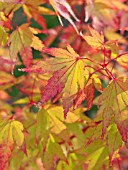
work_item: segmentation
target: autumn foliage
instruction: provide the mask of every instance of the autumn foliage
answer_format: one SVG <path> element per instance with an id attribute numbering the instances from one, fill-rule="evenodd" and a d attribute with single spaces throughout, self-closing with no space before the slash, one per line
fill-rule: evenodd
<path id="1" fill-rule="evenodd" d="M 29 0 L 1 0 L 0 3 L 0 170 L 104 170 L 128 170 L 128 165 L 128 85 L 128 21 L 128 2 L 124 0 Z"/>

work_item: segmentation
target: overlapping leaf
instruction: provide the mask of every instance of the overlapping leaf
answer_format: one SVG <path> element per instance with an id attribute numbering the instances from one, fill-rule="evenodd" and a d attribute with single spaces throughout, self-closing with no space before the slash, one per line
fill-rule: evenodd
<path id="1" fill-rule="evenodd" d="M 28 24 L 24 24 L 17 29 L 18 30 L 13 31 L 13 32 L 10 37 L 11 44 L 10 47 L 10 54 L 11 56 L 14 61 L 18 58 L 17 57 L 18 52 L 22 51 L 23 52 L 27 51 L 25 49 L 25 48 L 30 46 L 30 45 L 32 41 L 33 34 L 32 33 L 28 28 Z M 24 63 L 25 65 L 27 64 L 25 63 Z M 24 62 L 24 59 L 23 60 Z"/>
<path id="2" fill-rule="evenodd" d="M 0 90 L 3 90 L 8 88 L 23 81 L 24 81 L 25 77 L 23 76 L 17 79 L 15 78 L 10 74 L 3 71 L 0 71 Z"/>
<path id="3" fill-rule="evenodd" d="M 63 25 L 62 21 L 61 20 L 60 15 L 64 17 L 66 19 L 72 24 L 78 34 L 77 26 L 76 28 L 76 26 L 71 18 L 69 14 L 71 14 L 73 18 L 77 21 L 79 21 L 79 19 L 77 19 L 77 18 L 72 10 L 70 6 L 67 2 L 66 0 L 50 0 L 50 2 L 56 12 L 61 23 Z"/>
<path id="4" fill-rule="evenodd" d="M 51 132 L 52 132 L 56 134 L 60 134 L 61 133 L 68 128 L 66 126 L 65 123 L 70 123 L 70 124 L 74 122 L 77 122 L 79 119 L 75 114 L 71 112 L 67 115 L 66 120 L 64 120 L 63 113 L 63 109 L 64 108 L 55 106 L 50 108 L 46 111 L 49 113 L 47 113 L 49 116 L 49 122 L 50 120 L 49 124 L 50 122 Z"/>
<path id="5" fill-rule="evenodd" d="M 21 57 L 25 66 L 27 67 L 31 65 L 32 59 L 32 52 L 30 48 L 31 46 L 36 49 L 41 50 L 43 48 L 43 44 L 42 44 L 40 39 L 34 36 L 31 30 L 30 28 L 29 30 L 29 24 L 27 23 L 25 24 L 24 24 L 19 27 L 14 31 L 12 33 L 10 37 L 10 43 L 11 41 L 10 50 L 10 55 L 13 61 L 16 61 L 17 59 L 18 52 L 22 53 L 21 54 Z M 36 44 L 38 44 L 38 48 L 37 46 Z"/>
<path id="6" fill-rule="evenodd" d="M 87 22 L 90 16 L 91 18 L 92 16 L 93 22 L 93 27 L 97 30 L 101 30 L 103 26 L 108 25 L 112 27 L 116 28 L 116 24 L 113 19 L 115 16 L 115 11 L 111 9 L 116 7 L 115 6 L 116 3 L 114 4 L 108 0 L 104 1 L 100 0 L 95 0 L 93 1 L 93 5 L 88 1 L 86 6 L 85 9 L 85 21 Z M 119 2 L 118 0 L 117 3 Z"/>
<path id="7" fill-rule="evenodd" d="M 1 130 L 0 136 L 0 140 L 1 142 L 5 141 L 11 143 L 17 142 L 15 143 L 19 146 L 21 146 L 24 140 L 24 135 L 22 131 L 23 131 L 23 127 L 22 123 L 18 122 L 20 121 L 13 120 L 9 119 L 11 120 L 5 120 L 1 122 L 0 123 L 0 132 Z"/>
<path id="8" fill-rule="evenodd" d="M 41 14 L 42 13 L 46 11 L 47 11 L 47 14 L 53 13 L 51 10 L 44 7 L 38 6 L 40 5 L 44 3 L 44 2 L 39 0 L 37 1 L 30 0 L 26 0 L 25 4 L 23 5 L 23 9 L 25 13 L 29 20 L 32 18 L 41 26 L 42 26 L 42 28 L 46 29 L 47 27 L 46 28 L 46 23 L 44 22 L 46 22 L 44 18 Z"/>
<path id="9" fill-rule="evenodd" d="M 88 162 L 89 162 L 87 170 L 91 170 L 95 169 L 98 170 L 103 168 L 103 166 L 107 168 L 108 168 L 109 163 L 108 158 L 108 152 L 107 147 L 106 147 L 104 142 L 100 139 L 99 139 L 95 141 L 89 145 L 86 149 L 86 156 L 85 161 Z"/>
<path id="10" fill-rule="evenodd" d="M 0 123 L 0 163 L 1 167 L 0 165 L 1 170 L 3 170 L 5 166 L 6 163 L 11 155 L 13 148 L 14 143 L 15 143 L 19 146 L 21 146 L 24 140 L 24 135 L 22 131 L 23 131 L 23 127 L 22 123 L 21 123 L 18 121 L 11 119 L 13 120 L 9 119 L 11 120 L 5 119 L 7 120 L 1 120 Z"/>
<path id="11" fill-rule="evenodd" d="M 85 72 L 84 63 L 80 57 L 73 49 L 70 45 L 67 45 L 67 47 L 68 51 L 63 49 L 51 48 L 44 48 L 44 51 L 49 54 L 55 57 L 56 58 L 53 58 L 46 60 L 46 62 L 43 61 L 34 65 L 30 68 L 22 69 L 23 71 L 32 72 L 42 73 L 49 72 L 53 72 L 53 76 L 48 80 L 48 83 L 45 88 L 43 93 L 42 94 L 41 101 L 42 103 L 46 102 L 57 95 L 57 94 L 62 92 L 63 96 L 62 96 L 64 112 L 65 118 L 69 109 L 73 104 L 74 99 L 76 94 L 79 90 L 84 88 L 85 79 L 84 76 Z"/>
<path id="12" fill-rule="evenodd" d="M 51 135 L 51 138 L 49 138 L 46 148 L 46 154 L 44 156 L 43 160 L 45 168 L 48 170 L 54 169 L 54 162 L 52 161 L 55 157 L 59 159 L 64 160 L 66 161 L 66 157 L 60 145 L 53 140 Z"/>
<path id="13" fill-rule="evenodd" d="M 115 123 L 111 123 L 109 127 L 108 126 L 108 130 L 106 134 L 106 138 L 108 150 L 110 162 L 110 164 L 114 163 L 112 162 L 115 158 L 116 156 L 116 152 L 117 154 L 119 150 L 122 145 L 122 141 L 121 136 L 119 132 Z"/>
<path id="14" fill-rule="evenodd" d="M 127 139 L 127 131 L 128 127 L 126 123 L 124 125 L 124 120 L 127 118 L 123 119 L 122 115 L 124 110 L 127 110 L 128 100 L 128 92 L 127 94 L 128 88 L 128 79 L 124 77 L 125 78 L 121 77 L 113 81 L 112 81 L 104 91 L 100 97 L 99 99 L 99 103 L 101 106 L 98 112 L 103 115 L 103 135 L 105 134 L 106 130 L 110 123 L 110 121 L 114 115 L 115 123 L 116 123 L 119 130 L 122 136 L 122 138 L 125 142 Z"/>
<path id="15" fill-rule="evenodd" d="M 97 48 L 101 48 L 104 43 L 104 36 L 101 34 L 100 34 L 96 31 L 90 27 L 89 26 L 89 30 L 92 36 L 83 36 L 87 43 L 91 46 L 96 49 Z"/>

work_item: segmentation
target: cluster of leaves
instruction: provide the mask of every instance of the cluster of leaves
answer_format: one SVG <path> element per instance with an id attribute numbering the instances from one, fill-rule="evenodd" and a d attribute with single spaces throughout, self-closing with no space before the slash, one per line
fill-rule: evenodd
<path id="1" fill-rule="evenodd" d="M 113 170 L 119 169 L 124 170 L 128 168 L 127 158 L 128 136 L 128 55 L 127 48 L 128 42 L 127 38 L 128 24 L 128 4 L 126 0 L 71 0 L 3 0 L 0 4 L 0 170 L 29 170 L 72 170 L 76 169 L 83 170 L 90 170 L 109 169 L 111 166 Z"/>

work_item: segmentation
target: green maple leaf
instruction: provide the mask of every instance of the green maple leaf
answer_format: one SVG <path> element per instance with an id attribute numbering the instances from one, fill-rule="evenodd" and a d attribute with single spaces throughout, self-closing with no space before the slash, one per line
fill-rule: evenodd
<path id="1" fill-rule="evenodd" d="M 46 148 L 46 152 L 43 159 L 44 167 L 49 170 L 52 169 L 54 169 L 54 164 L 53 160 L 55 156 L 59 159 L 66 161 L 66 157 L 64 153 L 63 152 L 63 151 L 61 147 L 58 143 L 56 143 L 52 137 L 53 136 L 51 136 L 48 141 Z"/>
<path id="2" fill-rule="evenodd" d="M 93 170 L 93 169 L 97 170 L 102 169 L 103 165 L 107 167 L 108 168 L 109 159 L 108 158 L 108 150 L 104 142 L 100 139 L 96 140 L 87 147 L 85 151 L 86 152 L 86 156 L 85 161 L 88 165 L 88 166 L 87 170 Z"/>
<path id="3" fill-rule="evenodd" d="M 118 153 L 119 150 L 123 143 L 122 142 L 121 136 L 118 129 L 117 128 L 116 124 L 115 123 L 111 123 L 108 128 L 107 131 L 106 135 L 106 139 L 108 150 L 109 157 L 110 161 L 110 164 L 112 164 L 112 161 L 116 158 L 116 154 L 114 153 Z"/>

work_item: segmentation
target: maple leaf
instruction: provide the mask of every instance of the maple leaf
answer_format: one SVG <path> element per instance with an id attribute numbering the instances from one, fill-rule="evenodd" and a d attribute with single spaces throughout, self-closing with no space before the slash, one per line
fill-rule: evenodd
<path id="1" fill-rule="evenodd" d="M 82 35 L 82 34 L 81 32 L 81 36 L 83 36 L 83 37 L 89 45 L 93 47 L 94 49 L 101 48 L 103 46 L 104 42 L 104 36 L 101 34 L 100 34 L 92 28 L 90 26 L 88 27 L 90 32 L 92 36 L 88 36 L 84 35 L 86 36 Z"/>
<path id="2" fill-rule="evenodd" d="M 80 119 L 72 112 L 71 112 L 67 115 L 66 120 L 64 119 L 63 112 L 63 108 L 58 106 L 53 106 L 47 109 L 47 114 L 49 117 L 49 121 L 51 132 L 58 135 L 59 133 L 60 135 L 63 131 L 67 129 L 67 128 L 65 124 L 66 123 L 70 123 L 70 124 L 78 121 Z"/>
<path id="3" fill-rule="evenodd" d="M 75 96 L 78 91 L 79 90 L 84 88 L 84 80 L 85 82 L 84 75 L 84 71 L 85 71 L 84 67 L 84 63 L 80 57 L 73 49 L 70 45 L 67 45 L 67 47 L 68 51 L 63 49 L 57 48 L 44 48 L 44 51 L 49 54 L 55 57 L 47 60 L 46 61 L 38 62 L 38 64 L 34 65 L 33 66 L 29 68 L 21 69 L 22 71 L 33 72 L 43 73 L 48 72 L 53 72 L 53 76 L 48 80 L 48 84 L 46 85 L 44 90 L 42 94 L 41 101 L 42 103 L 46 102 L 50 99 L 57 95 L 57 94 L 62 92 L 63 93 L 62 98 L 63 102 L 64 112 L 65 117 L 70 107 L 73 105 Z"/>
<path id="4" fill-rule="evenodd" d="M 32 46 L 35 50 L 42 51 L 44 46 L 42 42 L 38 37 L 34 36 L 33 37 L 31 45 L 31 48 Z"/>
<path id="5" fill-rule="evenodd" d="M 38 12 L 42 10 L 43 10 L 41 6 L 38 6 L 44 3 L 42 2 L 44 1 L 37 0 L 39 1 L 26 0 L 25 4 L 23 6 L 24 13 L 25 13 L 29 20 L 32 18 L 41 26 L 43 27 L 41 28 L 47 29 L 46 22 L 42 15 Z"/>
<path id="6" fill-rule="evenodd" d="M 117 155 L 119 151 L 119 149 L 122 145 L 123 143 L 121 137 L 121 135 L 113 119 L 112 119 L 107 129 L 104 139 L 104 141 L 102 139 L 102 142 L 104 142 L 104 148 L 106 150 L 106 154 L 107 158 L 109 156 L 110 165 L 114 164 L 113 163 L 113 160 L 117 158 Z M 93 121 L 94 125 L 89 126 L 89 127 L 86 131 L 86 136 L 87 140 L 86 147 L 91 149 L 92 145 L 100 139 L 102 135 L 102 119 L 101 115 L 98 115 Z M 94 162 L 97 161 L 97 157 L 88 156 L 90 157 L 88 158 L 92 157 L 92 158 Z M 105 160 L 104 160 L 101 165 L 103 165 Z M 92 152 L 93 150 L 95 148 L 92 148 Z M 102 145 L 103 143 L 99 144 Z M 98 146 L 97 144 L 96 149 Z M 90 164 L 89 166 L 91 166 Z M 89 154 L 90 156 L 90 153 Z M 96 164 L 95 165 L 96 167 Z"/>
<path id="7" fill-rule="evenodd" d="M 70 6 L 67 2 L 66 0 L 50 0 L 50 2 L 54 9 L 59 19 L 61 24 L 63 25 L 62 21 L 61 20 L 60 15 L 64 17 L 66 19 L 72 24 L 78 34 L 78 32 L 77 27 L 75 25 L 69 14 L 71 14 L 73 18 L 77 21 L 79 21 L 79 20 L 75 15 Z"/>
<path id="8" fill-rule="evenodd" d="M 122 138 L 125 142 L 127 139 L 127 128 L 128 128 L 126 124 L 121 124 L 123 123 L 122 114 L 123 110 L 127 110 L 128 101 L 127 100 L 128 92 L 127 94 L 128 88 L 128 78 L 122 77 L 121 77 L 111 82 L 101 95 L 99 99 L 99 103 L 101 106 L 98 112 L 98 113 L 103 115 L 103 127 L 102 132 L 104 137 L 106 130 L 110 123 L 110 121 L 112 118 L 113 115 L 114 117 L 115 123 L 116 123 L 119 130 L 122 136 Z"/>
<path id="9" fill-rule="evenodd" d="M 20 52 L 22 60 L 23 60 L 24 65 L 28 67 L 29 66 L 31 65 L 32 61 L 32 52 L 30 48 L 32 45 L 32 47 L 41 51 L 41 50 L 43 47 L 43 45 L 40 39 L 39 38 L 34 36 L 31 30 L 30 28 L 29 30 L 29 24 L 27 23 L 25 24 L 24 24 L 20 26 L 14 31 L 12 33 L 10 37 L 10 40 L 9 41 L 11 42 L 10 47 L 10 55 L 13 60 L 16 61 L 18 52 Z M 37 46 L 38 43 L 38 48 Z"/>
<path id="10" fill-rule="evenodd" d="M 90 17 L 91 17 L 93 21 L 92 23 L 93 27 L 97 30 L 101 30 L 107 25 L 108 27 L 108 25 L 114 28 L 117 28 L 117 26 L 113 19 L 116 15 L 116 13 L 111 9 L 115 7 L 112 2 L 111 2 L 108 0 L 104 1 L 100 0 L 99 1 L 95 0 L 93 2 L 93 6 L 91 3 L 87 2 L 87 4 L 85 8 L 85 22 L 87 22 L 89 18 Z"/>
<path id="11" fill-rule="evenodd" d="M 5 141 L 10 142 L 8 143 L 12 143 L 17 142 L 15 143 L 19 146 L 21 146 L 24 140 L 24 136 L 22 130 L 23 132 L 23 127 L 22 123 L 18 122 L 20 121 L 13 120 L 9 120 L 7 119 L 2 122 L 0 122 L 0 133 L 1 131 L 0 136 L 0 142 Z"/>
<path id="12" fill-rule="evenodd" d="M 3 170 L 5 166 L 6 163 L 11 155 L 14 145 L 14 143 L 15 141 L 18 146 L 21 146 L 24 140 L 24 136 L 22 130 L 23 132 L 23 127 L 22 123 L 21 123 L 18 121 L 12 120 L 7 118 L 7 119 L 0 121 L 0 163 L 1 167 L 0 165 L 1 170 Z"/>
<path id="13" fill-rule="evenodd" d="M 52 136 L 52 134 L 48 140 L 48 142 L 46 146 L 46 154 L 45 154 L 43 159 L 44 165 L 45 168 L 51 170 L 49 169 L 54 169 L 54 162 L 51 160 L 53 160 L 55 156 L 59 159 L 64 160 L 66 161 L 66 157 L 61 147 L 58 143 L 53 140 Z"/>
<path id="14" fill-rule="evenodd" d="M 33 34 L 32 33 L 28 28 L 28 25 L 30 24 L 24 24 L 20 26 L 17 30 L 13 31 L 10 37 L 10 43 L 11 41 L 10 49 L 10 53 L 11 57 L 14 61 L 18 58 L 17 57 L 18 52 L 23 51 L 25 51 L 25 48 L 30 46 L 30 45 L 32 41 Z M 24 58 L 23 61 L 24 63 Z"/>
<path id="15" fill-rule="evenodd" d="M 105 134 L 107 143 L 109 156 L 111 166 L 113 162 L 113 161 L 116 157 L 115 156 L 116 154 L 114 153 L 118 153 L 119 149 L 122 145 L 122 141 L 121 136 L 119 132 L 115 123 L 111 123 L 108 128 L 107 131 L 106 136 Z"/>
<path id="16" fill-rule="evenodd" d="M 80 57 L 79 56 L 71 47 L 72 46 L 67 45 L 67 47 L 68 51 L 63 50 L 61 49 L 57 49 L 53 48 L 48 50 L 48 49 L 45 50 L 47 53 L 52 55 L 56 57 L 59 57 L 60 54 L 60 60 L 62 57 L 62 62 L 64 57 L 65 61 L 66 62 L 58 63 L 59 64 L 63 65 L 61 66 L 62 68 L 55 72 L 51 78 L 49 80 L 42 95 L 41 101 L 42 103 L 46 102 L 52 97 L 59 93 L 63 90 L 63 94 L 62 98 L 63 102 L 64 112 L 65 118 L 69 109 L 73 104 L 74 98 L 76 94 L 78 91 L 78 86 L 80 89 L 84 88 L 84 64 Z M 53 90 L 54 88 L 54 92 Z"/>
<path id="17" fill-rule="evenodd" d="M 105 163 L 108 167 L 108 151 L 106 146 L 105 145 L 105 141 L 104 143 L 101 139 L 97 139 L 99 140 L 96 140 L 87 147 L 85 151 L 86 153 L 86 155 L 85 162 L 89 162 L 88 167 L 87 169 L 90 170 L 96 169 L 97 170 L 102 169 L 102 167 Z"/>

